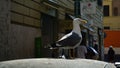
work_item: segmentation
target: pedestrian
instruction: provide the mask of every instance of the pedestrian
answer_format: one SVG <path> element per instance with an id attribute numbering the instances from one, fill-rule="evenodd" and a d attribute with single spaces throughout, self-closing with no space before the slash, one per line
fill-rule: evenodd
<path id="1" fill-rule="evenodd" d="M 77 58 L 86 58 L 87 51 L 86 44 L 86 42 L 84 38 L 81 43 L 77 48 Z"/>
<path id="2" fill-rule="evenodd" d="M 87 51 L 88 51 L 86 55 L 87 60 L 88 59 L 92 59 L 97 60 L 99 56 L 98 52 L 92 47 L 88 46 L 87 47 Z"/>
<path id="3" fill-rule="evenodd" d="M 77 52 L 77 57 L 80 58 L 85 58 L 87 53 L 87 49 L 85 45 L 80 45 L 79 47 L 78 45 Z"/>
<path id="4" fill-rule="evenodd" d="M 95 43 L 93 48 L 96 50 L 95 54 L 94 59 L 98 59 L 99 57 L 99 49 L 98 51 L 99 47 L 98 49 L 98 44 Z"/>
<path id="5" fill-rule="evenodd" d="M 110 46 L 108 52 L 108 62 L 114 62 L 115 54 L 115 52 L 112 46 Z"/>
<path id="6" fill-rule="evenodd" d="M 95 43 L 93 48 L 98 52 L 98 45 L 96 44 Z"/>

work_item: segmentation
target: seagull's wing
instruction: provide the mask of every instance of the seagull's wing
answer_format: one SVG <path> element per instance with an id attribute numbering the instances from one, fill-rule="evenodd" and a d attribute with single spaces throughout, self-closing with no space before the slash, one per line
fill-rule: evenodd
<path id="1" fill-rule="evenodd" d="M 73 46 L 77 45 L 76 44 L 80 42 L 81 38 L 79 35 L 73 32 L 70 33 L 64 36 L 59 40 L 56 42 L 57 44 L 62 45 L 59 47 L 64 47 L 69 46 L 67 47 L 71 46 L 69 47 Z"/>
<path id="2" fill-rule="evenodd" d="M 72 32 L 70 32 L 70 33 L 65 35 L 59 40 L 57 41 L 61 41 L 65 39 L 71 35 L 72 35 Z"/>

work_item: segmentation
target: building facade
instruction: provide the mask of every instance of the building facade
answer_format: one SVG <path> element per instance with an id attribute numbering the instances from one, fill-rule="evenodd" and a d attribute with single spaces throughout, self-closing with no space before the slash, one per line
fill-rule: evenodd
<path id="1" fill-rule="evenodd" d="M 36 9 L 39 9 L 39 4 L 38 6 L 35 2 L 28 0 L 18 0 L 20 1 L 16 0 L 2 0 L 0 1 L 1 5 L 0 9 L 1 9 L 0 13 L 1 17 L 0 20 L 1 18 L 1 26 L 0 24 L 1 29 L 0 31 L 1 35 L 0 40 L 1 38 L 0 45 L 1 46 L 0 53 L 0 60 L 5 60 L 21 58 L 25 58 L 34 57 L 34 39 L 37 37 L 41 36 L 39 25 L 40 23 L 40 14 L 39 10 Z"/>
<path id="2" fill-rule="evenodd" d="M 120 26 L 119 22 L 120 24 L 119 18 L 120 20 L 120 10 L 119 6 L 120 6 L 119 2 L 120 2 L 119 0 L 104 0 L 103 5 L 104 3 L 104 29 L 106 37 L 105 37 L 104 41 L 105 51 L 105 55 L 106 55 L 108 51 L 108 47 L 111 46 L 113 46 L 114 49 L 116 54 L 116 58 L 115 61 L 116 61 L 120 60 L 118 58 L 120 54 L 120 47 L 119 44 L 120 46 L 119 40 L 120 42 L 119 36 L 120 30 Z"/>
<path id="3" fill-rule="evenodd" d="M 104 10 L 105 8 L 104 13 L 104 28 L 110 30 L 119 30 L 120 25 L 118 24 L 120 23 L 119 18 L 120 14 L 119 16 L 120 12 L 118 11 L 120 11 L 118 5 L 119 7 L 119 0 L 104 0 L 103 5 L 104 3 Z"/>
<path id="4" fill-rule="evenodd" d="M 74 15 L 74 1 L 72 0 L 66 1 L 68 0 L 58 0 L 60 1 L 54 0 L 1 0 L 0 3 L 1 3 L 0 10 L 0 47 L 0 60 L 18 59 L 23 58 L 43 57 L 52 57 L 52 51 L 46 48 L 45 47 L 45 46 L 54 42 L 59 39 L 60 36 L 61 38 L 61 35 L 69 32 L 72 28 L 72 21 L 69 16 L 69 14 L 72 15 Z M 97 11 L 93 14 L 85 14 L 81 12 L 81 18 L 86 19 L 88 22 L 89 23 L 85 26 L 87 27 L 82 27 L 82 31 L 86 33 L 86 43 L 88 40 L 90 45 L 93 46 L 94 40 L 98 42 L 96 42 L 99 46 L 100 59 L 102 60 L 103 56 L 103 50 L 102 52 L 103 46 L 103 32 L 103 28 L 102 23 L 103 25 L 102 16 L 103 16 L 102 11 L 102 6 L 100 2 L 103 0 L 94 0 L 88 1 L 90 0 L 85 0 L 80 2 L 89 2 L 91 3 L 95 1 L 96 6 L 95 10 Z"/>

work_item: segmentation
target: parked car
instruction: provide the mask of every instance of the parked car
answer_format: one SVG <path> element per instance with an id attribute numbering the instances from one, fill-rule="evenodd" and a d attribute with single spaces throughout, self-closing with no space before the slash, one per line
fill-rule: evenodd
<path id="1" fill-rule="evenodd" d="M 120 68 L 120 62 L 115 62 L 115 66 L 118 68 Z"/>
<path id="2" fill-rule="evenodd" d="M 101 61 L 94 60 L 84 59 L 60 59 L 46 58 L 40 58 L 36 59 L 32 58 L 34 59 L 22 59 L 16 60 L 4 61 L 0 62 L 0 68 L 116 68 L 114 65 L 114 64 L 109 63 Z"/>

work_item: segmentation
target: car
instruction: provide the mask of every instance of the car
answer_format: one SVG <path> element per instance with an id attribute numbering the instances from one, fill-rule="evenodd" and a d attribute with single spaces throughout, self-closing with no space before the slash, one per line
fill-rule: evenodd
<path id="1" fill-rule="evenodd" d="M 32 58 L 28 59 L 20 59 L 14 60 L 4 61 L 0 62 L 0 68 L 116 68 L 114 65 L 114 64 L 101 61 L 96 60 L 84 59 L 65 59 L 51 58 Z"/>
<path id="2" fill-rule="evenodd" d="M 115 66 L 118 68 L 120 68 L 120 62 L 115 62 Z"/>

